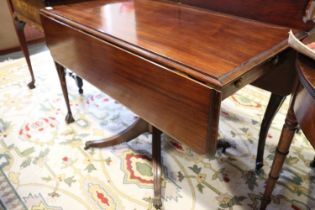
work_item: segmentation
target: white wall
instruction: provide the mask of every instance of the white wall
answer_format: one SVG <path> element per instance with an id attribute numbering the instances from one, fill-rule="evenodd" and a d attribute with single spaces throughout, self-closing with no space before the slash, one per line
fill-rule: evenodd
<path id="1" fill-rule="evenodd" d="M 6 0 L 0 0 L 0 50 L 4 50 L 16 47 L 20 46 L 19 45 L 19 44 L 16 33 L 14 28 L 13 21 L 11 17 L 11 16 L 8 5 Z"/>

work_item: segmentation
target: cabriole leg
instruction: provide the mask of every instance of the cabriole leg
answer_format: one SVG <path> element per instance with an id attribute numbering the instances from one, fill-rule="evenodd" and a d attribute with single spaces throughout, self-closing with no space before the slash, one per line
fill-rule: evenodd
<path id="1" fill-rule="evenodd" d="M 125 142 L 132 140 L 142 134 L 150 131 L 150 127 L 148 123 L 139 117 L 136 121 L 127 128 L 119 133 L 111 137 L 100 140 L 97 140 L 87 141 L 84 149 L 86 150 L 90 148 L 104 148 L 109 146 L 113 146 Z"/>
<path id="2" fill-rule="evenodd" d="M 259 136 L 259 137 L 256 160 L 256 171 L 258 171 L 263 167 L 263 163 L 265 144 L 268 132 L 269 129 L 274 117 L 278 111 L 284 101 L 286 97 L 284 96 L 277 95 L 272 93 L 267 107 L 264 116 L 261 126 Z"/>
<path id="3" fill-rule="evenodd" d="M 29 88 L 31 89 L 35 88 L 35 79 L 31 63 L 30 58 L 30 57 L 29 53 L 25 36 L 24 31 L 25 26 L 25 22 L 21 21 L 16 18 L 14 19 L 16 30 L 18 37 L 20 45 L 21 48 L 26 60 L 31 77 L 31 81 L 28 85 Z"/>
<path id="4" fill-rule="evenodd" d="M 73 118 L 71 110 L 70 105 L 69 99 L 68 92 L 66 84 L 65 69 L 65 68 L 56 62 L 55 63 L 55 64 L 57 71 L 61 86 L 64 97 L 66 103 L 67 109 L 67 114 L 65 119 L 68 124 L 74 122 L 74 118 Z"/>

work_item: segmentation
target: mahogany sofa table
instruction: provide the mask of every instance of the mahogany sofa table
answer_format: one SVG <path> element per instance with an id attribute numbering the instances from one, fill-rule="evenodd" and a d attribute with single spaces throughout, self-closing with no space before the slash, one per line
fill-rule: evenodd
<path id="1" fill-rule="evenodd" d="M 115 0 L 113 1 L 99 0 L 70 5 L 57 6 L 40 11 L 48 46 L 55 61 L 68 109 L 68 118 L 72 117 L 66 86 L 64 71 L 65 67 L 70 69 L 136 113 L 140 118 L 129 129 L 107 141 L 88 142 L 86 147 L 111 145 L 135 137 L 144 131 L 151 130 L 153 134 L 153 159 L 155 196 L 154 201 L 155 206 L 159 206 L 161 202 L 160 195 L 160 136 L 162 132 L 191 147 L 194 151 L 213 157 L 217 147 L 218 129 L 221 101 L 246 85 L 277 69 L 279 56 L 288 50 L 287 39 L 289 28 L 260 22 L 216 12 L 209 11 L 165 1 L 136 0 L 130 1 Z M 301 37 L 306 34 L 296 31 L 296 36 Z"/>

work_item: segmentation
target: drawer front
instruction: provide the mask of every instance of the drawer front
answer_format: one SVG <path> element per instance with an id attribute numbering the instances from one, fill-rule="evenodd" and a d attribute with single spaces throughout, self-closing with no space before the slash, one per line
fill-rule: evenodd
<path id="1" fill-rule="evenodd" d="M 42 16 L 42 19 L 45 31 L 47 44 L 55 61 L 68 68 L 126 106 L 146 121 L 160 129 L 165 133 L 181 142 L 186 144 L 199 153 L 209 153 L 213 154 L 215 150 L 219 109 L 221 100 L 220 95 L 215 91 L 195 81 L 174 72 L 164 67 L 140 57 L 114 45 L 52 19 Z"/>

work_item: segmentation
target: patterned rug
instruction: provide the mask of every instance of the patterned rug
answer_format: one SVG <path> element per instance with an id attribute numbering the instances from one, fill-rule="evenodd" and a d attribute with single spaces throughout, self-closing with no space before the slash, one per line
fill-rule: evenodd
<path id="1" fill-rule="evenodd" d="M 0 209 L 7 210 L 13 209 L 16 210 L 25 210 L 27 209 L 25 205 L 22 201 L 18 194 L 16 192 L 14 188 L 4 173 L 1 169 L 1 163 L 0 166 Z"/>
<path id="2" fill-rule="evenodd" d="M 24 59 L 13 60 L 0 63 L 0 161 L 4 173 L 29 210 L 82 210 L 87 209 L 96 210 L 100 209 L 113 210 L 152 210 L 152 167 L 150 159 L 151 138 L 149 134 L 142 135 L 130 142 L 104 149 L 92 149 L 87 151 L 83 149 L 85 141 L 111 136 L 120 131 L 134 121 L 135 115 L 118 103 L 86 82 L 84 84 L 84 95 L 80 96 L 72 79 L 67 78 L 70 95 L 71 105 L 76 122 L 67 126 L 64 120 L 66 109 L 54 66 L 48 51 L 31 56 L 37 81 L 35 90 L 29 90 L 26 85 L 30 79 Z M 188 148 L 175 142 L 165 135 L 163 141 L 163 166 L 164 174 L 162 187 L 163 201 L 163 208 L 167 210 L 179 209 L 183 210 L 236 209 L 257 209 L 274 153 L 288 105 L 287 100 L 274 121 L 267 140 L 264 171 L 257 175 L 254 170 L 258 134 L 261 120 L 270 94 L 249 85 L 223 102 L 220 121 L 220 138 L 228 141 L 234 146 L 223 153 L 218 151 L 215 160 L 210 160 L 193 152 Z M 315 173 L 310 169 L 309 164 L 315 153 L 302 134 L 297 134 L 280 179 L 274 191 L 269 209 L 286 209 L 303 210 L 315 208 Z"/>

